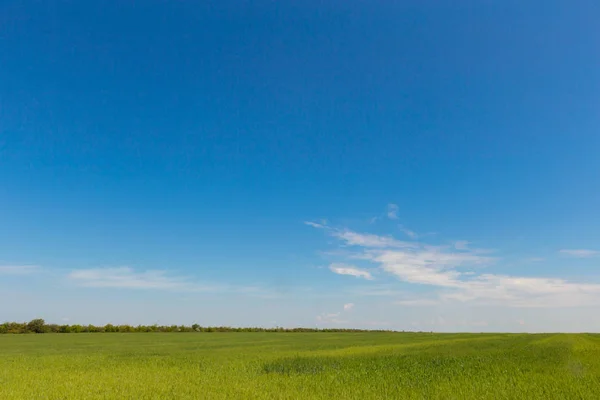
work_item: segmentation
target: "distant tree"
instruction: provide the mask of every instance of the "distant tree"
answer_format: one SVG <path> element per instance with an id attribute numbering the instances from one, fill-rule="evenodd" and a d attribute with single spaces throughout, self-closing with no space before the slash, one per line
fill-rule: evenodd
<path id="1" fill-rule="evenodd" d="M 29 332 L 38 333 L 44 333 L 45 331 L 45 321 L 42 319 L 32 319 L 27 325 L 27 329 Z"/>
<path id="2" fill-rule="evenodd" d="M 127 324 L 123 325 L 119 325 L 117 328 L 117 331 L 121 333 L 128 333 L 133 332 L 135 331 L 134 327 L 131 326 Z"/>

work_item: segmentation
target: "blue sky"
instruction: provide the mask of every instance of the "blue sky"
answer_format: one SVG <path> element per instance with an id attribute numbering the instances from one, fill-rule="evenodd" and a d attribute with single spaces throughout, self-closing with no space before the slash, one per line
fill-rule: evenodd
<path id="1" fill-rule="evenodd" d="M 206 325 L 315 326 L 447 331 L 600 331 L 596 308 L 600 305 L 600 158 L 600 54 L 599 3 L 582 0 L 568 3 L 556 1 L 476 1 L 186 2 L 58 2 L 0 1 L 0 293 L 0 320 L 27 320 L 35 317 L 76 323 L 200 323 Z"/>

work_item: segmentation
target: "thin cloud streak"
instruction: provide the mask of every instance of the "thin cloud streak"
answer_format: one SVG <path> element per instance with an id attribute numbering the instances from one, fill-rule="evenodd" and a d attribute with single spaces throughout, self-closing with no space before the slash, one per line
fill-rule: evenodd
<path id="1" fill-rule="evenodd" d="M 412 239 L 418 239 L 419 235 L 415 232 L 409 229 L 404 227 L 400 227 L 400 230 L 405 234 Z"/>
<path id="2" fill-rule="evenodd" d="M 399 209 L 397 205 L 395 204 L 389 203 L 387 209 L 387 216 L 389 219 L 396 220 L 398 219 L 398 211 Z"/>
<path id="3" fill-rule="evenodd" d="M 304 224 L 308 226 L 310 226 L 316 228 L 323 229 L 321 228 L 326 228 L 326 225 L 310 221 L 305 221 Z"/>
<path id="4" fill-rule="evenodd" d="M 600 255 L 600 252 L 595 250 L 585 249 L 564 249 L 559 251 L 561 254 L 572 257 L 579 258 L 586 258 L 593 257 L 599 255 Z"/>
<path id="5" fill-rule="evenodd" d="M 240 286 L 213 284 L 204 284 L 192 281 L 190 277 L 169 275 L 167 271 L 163 270 L 155 270 L 137 271 L 129 267 L 121 267 L 117 268 L 99 268 L 75 270 L 68 274 L 67 278 L 77 285 L 82 287 L 128 289 L 137 290 L 160 290 L 180 292 L 206 292 L 210 293 L 219 292 L 234 292 L 236 293 L 263 296 L 268 296 L 269 294 L 259 287 L 249 286 Z"/>
<path id="6" fill-rule="evenodd" d="M 372 280 L 374 279 L 370 272 L 350 265 L 338 263 L 334 263 L 329 266 L 330 270 L 335 273 L 341 275 L 347 275 L 359 278 L 363 278 L 367 280 Z"/>
<path id="7" fill-rule="evenodd" d="M 459 241 L 454 242 L 454 245 L 455 249 L 460 250 L 469 250 L 469 246 L 470 242 L 469 241 L 461 240 Z"/>
<path id="8" fill-rule="evenodd" d="M 416 298 L 418 299 L 399 300 L 394 302 L 394 304 L 408 306 L 435 306 L 440 304 L 440 300 L 430 299 L 425 299 L 427 298 L 422 299 Z"/>
<path id="9" fill-rule="evenodd" d="M 344 241 L 346 245 L 351 246 L 379 248 L 386 248 L 390 247 L 403 248 L 413 248 L 417 246 L 416 244 L 412 242 L 400 241 L 390 236 L 380 236 L 372 234 L 363 234 L 347 230 L 331 230 L 330 235 Z"/>
<path id="10" fill-rule="evenodd" d="M 382 236 L 371 234 L 358 233 L 347 229 L 339 229 L 331 227 L 327 225 L 305 220 L 304 224 L 319 229 L 323 229 L 331 236 L 341 240 L 348 246 L 383 248 L 391 247 L 404 248 L 416 247 L 418 245 L 413 242 L 400 241 L 390 236 Z"/>
<path id="11" fill-rule="evenodd" d="M 33 265 L 0 265 L 0 275 L 30 275 L 35 273 L 41 271 L 40 267 Z"/>

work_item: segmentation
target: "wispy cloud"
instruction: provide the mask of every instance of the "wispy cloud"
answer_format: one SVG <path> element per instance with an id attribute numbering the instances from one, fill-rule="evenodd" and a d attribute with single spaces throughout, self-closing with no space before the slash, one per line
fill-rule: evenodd
<path id="1" fill-rule="evenodd" d="M 359 278 L 363 278 L 368 280 L 372 280 L 373 278 L 370 272 L 365 270 L 360 269 L 351 265 L 344 264 L 338 263 L 334 263 L 329 266 L 330 270 L 335 273 L 341 275 L 348 275 L 353 276 Z"/>
<path id="2" fill-rule="evenodd" d="M 326 225 L 324 224 L 319 223 L 311 221 L 305 221 L 304 224 L 308 226 L 310 226 L 316 228 L 323 229 L 321 228 L 326 228 Z"/>
<path id="3" fill-rule="evenodd" d="M 119 268 L 104 268 L 77 270 L 71 272 L 68 276 L 70 279 L 82 286 L 91 287 L 118 288 L 143 289 L 165 289 L 172 290 L 191 289 L 193 286 L 186 282 L 186 278 L 169 276 L 166 271 L 158 270 L 152 270 L 137 272 L 131 268 L 127 267 L 121 267 Z"/>
<path id="4" fill-rule="evenodd" d="M 387 217 L 390 219 L 397 220 L 398 218 L 398 211 L 399 209 L 397 205 L 395 204 L 390 203 L 387 207 Z"/>
<path id="5" fill-rule="evenodd" d="M 474 271 L 462 271 L 458 269 L 489 264 L 494 259 L 475 253 L 449 253 L 435 249 L 431 251 L 418 251 L 412 252 L 389 250 L 373 253 L 373 261 L 378 263 L 383 270 L 392 274 L 407 283 L 427 285 L 440 289 L 439 299 L 446 301 L 473 302 L 479 304 L 496 304 L 521 307 L 570 306 L 600 304 L 600 285 L 570 282 L 565 280 L 540 277 L 525 277 L 491 274 L 479 274 Z"/>
<path id="6" fill-rule="evenodd" d="M 400 229 L 402 232 L 412 239 L 416 239 L 420 236 L 417 233 L 407 228 L 401 226 Z"/>
<path id="7" fill-rule="evenodd" d="M 439 305 L 440 301 L 436 299 L 428 299 L 424 298 L 422 299 L 416 298 L 418 299 L 413 299 L 401 300 L 395 301 L 394 304 L 408 306 L 432 306 Z"/>
<path id="8" fill-rule="evenodd" d="M 362 259 L 375 264 L 380 270 L 406 283 L 431 289 L 413 298 L 404 298 L 395 303 L 405 305 L 432 305 L 441 302 L 471 303 L 477 305 L 496 305 L 516 307 L 569 307 L 587 305 L 600 305 L 600 283 L 575 282 L 557 278 L 516 276 L 481 272 L 481 268 L 497 263 L 498 258 L 490 256 L 489 250 L 473 248 L 468 241 L 455 241 L 453 247 L 400 241 L 390 236 L 384 236 L 328 227 L 329 234 L 339 239 L 343 246 L 354 246 L 353 253 L 347 259 Z M 333 264 L 329 267 L 333 272 L 372 279 L 371 273 L 345 264 Z M 599 254 L 592 250 L 564 250 L 560 253 L 576 257 L 589 257 Z M 386 293 L 392 295 L 397 292 L 392 288 L 386 288 Z"/>
<path id="9" fill-rule="evenodd" d="M 470 321 L 465 319 L 459 320 L 448 320 L 442 316 L 438 316 L 427 321 L 413 321 L 409 324 L 414 327 L 419 327 L 423 328 L 431 326 L 443 327 L 444 326 L 467 327 L 485 327 L 490 326 L 488 322 L 484 320 L 478 320 Z"/>
<path id="10" fill-rule="evenodd" d="M 462 240 L 458 240 L 460 241 L 455 241 L 454 244 L 455 249 L 460 250 L 468 250 L 470 242 L 468 241 Z"/>
<path id="11" fill-rule="evenodd" d="M 200 283 L 187 276 L 176 276 L 169 273 L 165 270 L 153 270 L 137 271 L 129 267 L 120 267 L 118 268 L 99 268 L 75 270 L 69 273 L 67 277 L 76 284 L 83 287 L 106 288 L 134 289 L 143 290 L 161 290 L 183 292 L 233 292 L 241 294 L 264 296 L 268 296 L 272 295 L 259 287 L 251 286 L 238 286 L 218 284 Z"/>
<path id="12" fill-rule="evenodd" d="M 319 322 L 327 324 L 344 324 L 348 322 L 349 321 L 345 320 L 339 318 L 341 313 L 337 312 L 338 313 L 323 313 L 317 316 L 316 319 Z"/>
<path id="13" fill-rule="evenodd" d="M 33 265 L 0 265 L 0 275 L 28 275 L 33 274 L 40 271 L 41 269 L 40 267 Z"/>
<path id="14" fill-rule="evenodd" d="M 586 258 L 593 257 L 599 255 L 600 255 L 600 252 L 595 250 L 585 249 L 564 249 L 559 251 L 561 252 L 560 253 L 567 256 L 578 258 Z"/>
<path id="15" fill-rule="evenodd" d="M 347 316 L 349 312 L 353 309 L 354 305 L 353 303 L 347 303 L 343 305 L 343 310 L 338 312 L 332 313 L 322 313 L 315 318 L 319 322 L 327 324 L 345 324 L 349 322 L 348 320 L 341 319 L 343 313 Z"/>
<path id="16" fill-rule="evenodd" d="M 568 307 L 600 304 L 600 284 L 573 282 L 562 279 L 538 277 L 525 277 L 489 274 L 483 274 L 473 279 L 462 282 L 456 290 L 440 294 L 440 298 L 447 300 L 455 300 L 463 302 L 475 302 L 479 304 L 497 304 L 516 307 Z"/>
<path id="17" fill-rule="evenodd" d="M 523 261 L 530 262 L 541 262 L 545 260 L 545 258 L 541 257 L 528 257 L 530 258 L 525 258 L 525 260 Z"/>
<path id="18" fill-rule="evenodd" d="M 347 290 L 348 294 L 356 296 L 381 297 L 399 297 L 405 295 L 405 291 L 399 290 L 397 286 L 389 283 L 385 284 L 381 284 L 373 283 L 369 282 L 359 286 L 352 287 Z"/>
<path id="19" fill-rule="evenodd" d="M 415 247 L 416 243 L 397 240 L 391 236 L 383 236 L 365 233 L 358 233 L 348 229 L 342 229 L 334 228 L 325 224 L 316 223 L 316 222 L 307 221 L 303 223 L 315 228 L 324 230 L 331 236 L 341 240 L 348 246 L 383 248 L 389 247 L 406 248 Z"/>
<path id="20" fill-rule="evenodd" d="M 495 260 L 491 257 L 481 255 L 474 251 L 467 251 L 455 252 L 448 248 L 443 246 L 420 245 L 416 247 L 407 249 L 398 249 L 366 250 L 365 254 L 374 262 L 380 265 L 381 269 L 397 277 L 401 280 L 410 283 L 449 287 L 457 287 L 460 283 L 461 273 L 457 268 L 488 265 Z"/>
<path id="21" fill-rule="evenodd" d="M 398 248 L 409 248 L 417 246 L 413 242 L 399 241 L 390 236 L 382 236 L 371 234 L 358 233 L 346 229 L 344 230 L 330 230 L 330 234 L 335 237 L 344 241 L 347 246 L 353 246 L 379 248 L 397 247 Z"/>

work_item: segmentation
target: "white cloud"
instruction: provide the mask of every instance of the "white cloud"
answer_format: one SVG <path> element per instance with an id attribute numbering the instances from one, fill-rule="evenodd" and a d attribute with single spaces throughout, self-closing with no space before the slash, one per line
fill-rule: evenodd
<path id="1" fill-rule="evenodd" d="M 334 263 L 329 266 L 330 270 L 336 274 L 353 276 L 359 278 L 363 278 L 368 280 L 372 280 L 373 278 L 370 272 L 365 270 L 360 269 L 350 265 L 337 263 Z"/>
<path id="2" fill-rule="evenodd" d="M 441 301 L 450 302 L 472 303 L 478 305 L 499 305 L 511 307 L 569 307 L 600 304 L 600 284 L 594 284 L 571 282 L 562 279 L 538 277 L 524 277 L 492 274 L 464 275 L 454 269 L 446 270 L 440 270 L 427 266 L 403 265 L 393 264 L 383 268 L 399 277 L 405 282 L 431 285 L 439 289 L 438 297 Z M 420 303 L 431 304 L 432 300 L 428 298 L 418 299 L 412 300 L 415 305 Z"/>
<path id="3" fill-rule="evenodd" d="M 437 285 L 440 290 L 437 294 L 439 303 L 470 303 L 478 306 L 495 305 L 510 307 L 540 308 L 547 307 L 555 308 L 560 307 L 570 307 L 600 305 L 600 284 L 594 284 L 571 282 L 562 279 L 534 277 L 524 277 L 490 274 L 482 274 L 470 279 L 453 279 L 449 280 L 439 279 Z M 433 305 L 437 302 L 429 298 L 418 298 L 400 301 L 396 304 L 411 305 Z M 429 280 L 429 284 L 436 285 L 435 280 Z"/>
<path id="4" fill-rule="evenodd" d="M 461 283 L 460 279 L 462 274 L 457 268 L 487 265 L 495 260 L 490 257 L 481 255 L 474 251 L 468 252 L 454 252 L 442 246 L 419 245 L 413 248 L 403 249 L 387 249 L 377 250 L 367 249 L 364 253 L 367 258 L 376 263 L 385 271 L 408 283 L 420 284 L 447 287 L 458 287 Z"/>
<path id="5" fill-rule="evenodd" d="M 480 268 L 494 264 L 497 259 L 486 254 L 487 250 L 471 248 L 466 241 L 455 242 L 453 247 L 401 242 L 390 236 L 359 233 L 346 229 L 332 229 L 331 234 L 347 244 L 357 247 L 351 258 L 358 258 L 373 262 L 383 271 L 406 283 L 424 286 L 431 288 L 425 297 L 405 298 L 396 303 L 406 305 L 432 305 L 438 302 L 453 303 L 470 303 L 476 305 L 496 305 L 512 307 L 568 307 L 600 305 L 600 284 L 575 282 L 557 278 L 512 276 L 508 275 L 479 272 Z M 371 273 L 345 264 L 333 264 L 329 267 L 333 272 L 371 279 Z M 595 255 L 594 251 L 564 251 L 568 255 L 585 256 Z M 391 287 L 385 290 L 391 295 L 395 292 Z"/>
<path id="6" fill-rule="evenodd" d="M 397 220 L 398 218 L 398 211 L 399 209 L 397 205 L 395 204 L 389 203 L 387 209 L 387 217 L 390 219 Z"/>
<path id="7" fill-rule="evenodd" d="M 38 266 L 30 265 L 5 265 L 0 267 L 0 275 L 27 275 L 32 274 L 41 270 Z"/>
<path id="8" fill-rule="evenodd" d="M 562 249 L 564 250 L 560 250 L 560 253 L 565 255 L 568 256 L 579 258 L 586 258 L 596 256 L 600 254 L 600 252 L 595 250 L 583 249 Z"/>
<path id="9" fill-rule="evenodd" d="M 489 274 L 479 275 L 474 279 L 463 282 L 458 292 L 453 296 L 460 301 L 475 301 L 481 304 L 498 304 L 515 307 L 570 307 L 600 304 L 600 284 L 572 282 L 563 279 L 538 277 L 525 277 Z M 451 294 L 446 298 L 453 298 Z"/>
<path id="10" fill-rule="evenodd" d="M 461 273 L 454 268 L 460 267 L 482 265 L 491 262 L 492 258 L 470 253 L 454 253 L 446 251 L 443 247 L 423 247 L 413 250 L 393 250 L 371 251 L 371 259 L 380 265 L 383 270 L 394 275 L 405 282 L 448 287 L 455 287 L 459 285 Z"/>
<path id="11" fill-rule="evenodd" d="M 347 303 L 346 305 L 345 303 L 343 307 L 345 311 L 349 311 L 353 309 L 354 305 L 353 303 Z"/>

